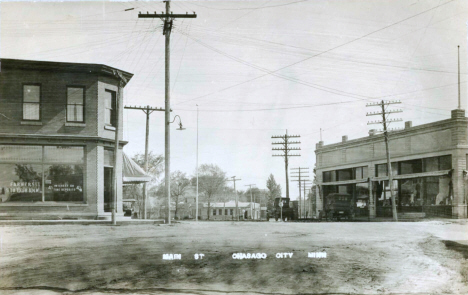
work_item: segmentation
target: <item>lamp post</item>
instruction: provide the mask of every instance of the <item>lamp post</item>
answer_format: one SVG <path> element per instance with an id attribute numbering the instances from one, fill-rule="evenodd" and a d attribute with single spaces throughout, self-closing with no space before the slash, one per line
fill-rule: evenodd
<path id="1" fill-rule="evenodd" d="M 198 141 L 198 132 L 199 114 L 198 105 L 196 105 L 197 107 L 197 136 L 196 155 L 196 217 L 195 219 L 197 223 L 198 221 L 198 205 L 199 187 L 198 168 L 198 148 L 199 150 Z"/>
<path id="2" fill-rule="evenodd" d="M 170 203 L 170 149 L 170 144 L 168 139 L 166 136 L 165 146 L 165 194 L 167 201 L 167 211 L 166 215 L 167 219 L 167 224 L 171 224 Z M 176 115 L 172 121 L 167 120 L 166 131 L 166 135 L 169 133 L 169 124 L 174 123 L 176 118 L 179 118 L 179 128 L 176 129 L 179 130 L 186 130 L 183 127 L 180 116 Z"/>

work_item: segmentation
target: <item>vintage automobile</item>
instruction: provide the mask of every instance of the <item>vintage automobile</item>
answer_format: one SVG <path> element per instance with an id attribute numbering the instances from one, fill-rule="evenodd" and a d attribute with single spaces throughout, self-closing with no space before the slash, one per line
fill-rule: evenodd
<path id="1" fill-rule="evenodd" d="M 291 205 L 290 204 L 290 198 L 279 198 L 279 197 L 275 199 L 274 206 L 272 210 L 267 212 L 267 221 L 271 218 L 275 218 L 276 222 L 277 221 L 282 218 L 283 222 L 284 221 L 296 220 L 298 215 L 297 212 L 297 206 Z"/>
<path id="2" fill-rule="evenodd" d="M 332 193 L 327 196 L 326 199 L 324 211 L 324 216 L 327 220 L 332 219 L 336 219 L 339 221 L 345 218 L 349 220 L 354 219 L 354 208 L 352 202 L 352 196 L 348 194 L 338 193 Z"/>

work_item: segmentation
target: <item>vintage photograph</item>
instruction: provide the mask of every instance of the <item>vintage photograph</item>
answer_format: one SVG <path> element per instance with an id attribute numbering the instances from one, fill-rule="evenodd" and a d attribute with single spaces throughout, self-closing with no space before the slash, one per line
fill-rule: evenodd
<path id="1" fill-rule="evenodd" d="M 468 91 L 468 0 L 300 0 L 22 1 L 0 0 L 0 295 L 176 294 L 197 295 L 236 294 L 270 295 L 289 294 L 468 294 Z"/>

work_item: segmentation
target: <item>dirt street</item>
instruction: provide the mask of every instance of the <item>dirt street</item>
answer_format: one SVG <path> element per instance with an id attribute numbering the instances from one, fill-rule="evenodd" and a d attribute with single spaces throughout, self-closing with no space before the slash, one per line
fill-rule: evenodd
<path id="1" fill-rule="evenodd" d="M 142 225 L 125 225 L 114 227 L 106 225 L 74 225 L 0 226 L 1 249 L 0 256 L 0 294 L 68 294 L 74 291 L 79 294 L 215 294 L 227 292 L 264 293 L 333 293 L 388 294 L 393 293 L 468 294 L 468 226 L 466 221 L 436 221 L 387 223 L 383 222 L 373 223 L 283 223 L 271 222 L 182 222 L 172 226 Z M 266 253 L 266 259 L 232 259 L 234 253 Z M 163 254 L 181 254 L 181 260 L 163 260 Z M 308 258 L 309 253 L 326 253 L 326 258 Z M 195 259 L 194 254 L 205 254 L 202 259 Z M 276 258 L 277 253 L 293 253 L 279 255 L 287 258 Z"/>

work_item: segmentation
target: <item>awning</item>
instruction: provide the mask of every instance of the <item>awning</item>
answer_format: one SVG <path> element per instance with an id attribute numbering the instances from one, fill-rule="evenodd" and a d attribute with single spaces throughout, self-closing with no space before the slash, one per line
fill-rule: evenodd
<path id="1" fill-rule="evenodd" d="M 145 173 L 145 172 L 140 166 L 124 153 L 123 154 L 123 183 L 126 184 L 135 184 L 147 182 L 151 181 L 151 177 Z"/>

